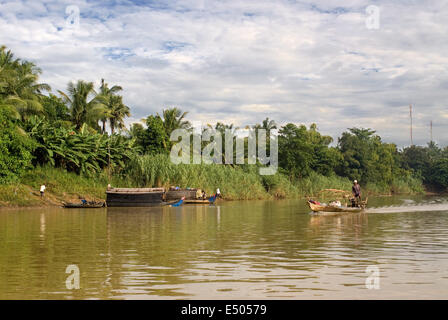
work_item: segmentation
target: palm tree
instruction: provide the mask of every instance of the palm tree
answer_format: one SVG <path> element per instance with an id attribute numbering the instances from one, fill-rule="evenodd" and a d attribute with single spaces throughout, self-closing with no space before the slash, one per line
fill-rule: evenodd
<path id="1" fill-rule="evenodd" d="M 116 96 L 114 95 L 109 98 L 110 102 L 108 106 L 109 120 L 111 129 L 111 133 L 114 134 L 115 128 L 122 129 L 127 128 L 125 127 L 124 118 L 125 116 L 130 117 L 130 108 L 123 103 L 121 96 Z"/>
<path id="2" fill-rule="evenodd" d="M 32 114 L 39 114 L 43 112 L 43 108 L 41 103 L 41 99 L 43 95 L 43 91 L 50 91 L 51 89 L 49 85 L 44 83 L 38 83 L 39 75 L 43 72 L 34 63 L 12 58 L 14 57 L 10 50 L 6 51 L 6 49 L 3 45 L 0 49 L 0 97 L 9 101 L 9 105 L 13 106 L 23 119 Z"/>
<path id="3" fill-rule="evenodd" d="M 5 110 L 7 115 L 12 119 L 18 120 L 21 118 L 20 114 L 17 110 L 14 104 L 14 101 L 10 99 L 9 98 L 5 99 L 0 96 L 0 109 Z"/>
<path id="4" fill-rule="evenodd" d="M 102 133 L 105 134 L 106 130 L 106 122 L 111 119 L 112 115 L 110 111 L 114 109 L 113 103 L 114 99 L 111 98 L 118 92 L 122 90 L 121 86 L 114 85 L 113 87 L 109 88 L 107 83 L 105 83 L 104 79 L 101 79 L 101 81 L 100 92 L 98 97 L 101 102 L 105 105 L 104 112 L 100 120 L 102 123 Z"/>
<path id="5" fill-rule="evenodd" d="M 158 116 L 161 120 L 162 119 L 165 131 L 166 132 L 169 137 L 175 129 L 186 129 L 190 128 L 190 124 L 188 121 L 184 120 L 188 112 L 183 112 L 179 109 L 175 107 L 174 108 L 164 109 L 163 112 L 163 117 L 161 117 L 157 112 L 157 118 Z"/>
<path id="6" fill-rule="evenodd" d="M 277 125 L 274 120 L 271 120 L 267 117 L 264 121 L 263 119 L 261 126 L 260 124 L 256 124 L 254 127 L 254 129 L 264 129 L 267 131 L 269 131 L 273 129 L 277 129 Z"/>
<path id="7" fill-rule="evenodd" d="M 69 83 L 67 89 L 67 94 L 61 91 L 58 91 L 65 103 L 67 103 L 70 109 L 72 121 L 79 130 L 85 122 L 86 123 L 93 128 L 98 128 L 98 121 L 104 113 L 105 106 L 104 105 L 97 96 L 93 82 L 86 82 L 82 80 L 78 80 L 76 84 L 72 82 Z"/>

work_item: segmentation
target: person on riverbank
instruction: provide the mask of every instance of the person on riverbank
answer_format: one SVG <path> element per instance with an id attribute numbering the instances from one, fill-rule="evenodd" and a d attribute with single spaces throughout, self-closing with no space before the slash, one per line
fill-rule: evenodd
<path id="1" fill-rule="evenodd" d="M 221 197 L 220 189 L 218 188 L 217 187 L 216 193 L 216 197 L 219 197 L 217 198 Z"/>
<path id="2" fill-rule="evenodd" d="M 44 197 L 44 193 L 46 188 L 45 184 L 44 184 L 40 186 L 40 196 L 43 197 Z"/>
<path id="3" fill-rule="evenodd" d="M 357 180 L 354 180 L 352 188 L 352 192 L 354 199 L 354 201 L 352 201 L 352 206 L 356 206 L 360 204 L 361 202 L 361 189 L 359 184 Z"/>

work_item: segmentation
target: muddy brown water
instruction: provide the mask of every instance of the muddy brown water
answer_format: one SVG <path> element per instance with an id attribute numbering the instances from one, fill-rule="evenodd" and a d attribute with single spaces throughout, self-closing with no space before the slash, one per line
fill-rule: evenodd
<path id="1" fill-rule="evenodd" d="M 448 198 L 403 196 L 369 199 L 369 210 L 364 213 L 329 216 L 310 215 L 304 200 L 250 201 L 221 202 L 214 206 L 187 205 L 176 208 L 170 208 L 32 209 L 0 210 L 0 299 L 308 299 L 448 299 Z M 79 269 L 79 289 L 66 287 L 67 278 L 75 274 L 65 272 L 70 264 Z"/>

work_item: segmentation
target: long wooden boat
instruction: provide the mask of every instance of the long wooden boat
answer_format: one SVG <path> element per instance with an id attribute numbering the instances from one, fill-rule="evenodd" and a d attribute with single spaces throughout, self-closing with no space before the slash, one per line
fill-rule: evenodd
<path id="1" fill-rule="evenodd" d="M 334 206 L 317 204 L 311 203 L 313 202 L 307 201 L 308 205 L 313 212 L 326 212 L 341 213 L 345 212 L 350 213 L 355 213 L 363 211 L 365 209 L 364 205 L 363 207 L 356 207 L 338 206 Z"/>
<path id="2" fill-rule="evenodd" d="M 106 203 L 108 207 L 145 207 L 167 205 L 172 203 L 169 202 L 165 202 L 163 198 L 164 197 L 165 189 L 163 188 L 114 188 L 106 191 Z"/>
<path id="3" fill-rule="evenodd" d="M 105 203 L 103 202 L 97 202 L 93 203 L 64 203 L 63 206 L 65 208 L 100 208 L 105 207 Z"/>

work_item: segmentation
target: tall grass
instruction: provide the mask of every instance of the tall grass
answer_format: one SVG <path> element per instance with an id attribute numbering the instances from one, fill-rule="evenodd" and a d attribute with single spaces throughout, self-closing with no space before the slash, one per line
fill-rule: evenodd
<path id="1" fill-rule="evenodd" d="M 183 188 L 200 188 L 205 190 L 207 194 L 213 194 L 219 187 L 225 199 L 235 200 L 310 197 L 323 196 L 320 191 L 324 189 L 336 189 L 345 190 L 350 193 L 352 184 L 349 179 L 337 176 L 325 176 L 312 172 L 308 177 L 298 180 L 291 181 L 286 175 L 278 172 L 274 175 L 266 176 L 259 175 L 258 166 L 250 165 L 239 165 L 235 166 L 210 164 L 184 164 L 176 165 L 172 163 L 167 155 L 145 155 L 133 157 L 123 172 L 109 175 L 107 170 L 92 177 L 87 177 L 49 166 L 36 167 L 25 174 L 18 183 L 0 186 L 0 206 L 35 206 L 46 204 L 39 196 L 39 186 L 44 183 L 47 188 L 48 200 L 54 203 L 81 198 L 92 199 L 105 199 L 105 191 L 108 183 L 116 187 L 164 187 L 177 186 Z M 408 176 L 404 176 L 394 180 L 392 184 L 387 186 L 373 184 L 369 184 L 363 188 L 363 194 L 406 193 L 420 193 L 424 192 L 421 180 Z"/>
<path id="2" fill-rule="evenodd" d="M 202 188 L 208 193 L 214 192 L 219 187 L 226 199 L 252 199 L 285 198 L 317 196 L 322 189 L 335 189 L 344 190 L 351 194 L 352 183 L 348 178 L 335 175 L 326 176 L 313 172 L 305 178 L 292 181 L 284 174 L 278 173 L 268 176 L 259 175 L 257 166 L 249 165 L 236 166 L 209 164 L 173 164 L 167 155 L 146 155 L 134 157 L 126 169 L 126 177 L 132 185 L 143 187 L 164 187 L 177 186 L 183 188 Z M 376 194 L 393 193 L 415 193 L 424 192 L 421 181 L 410 176 L 395 179 L 392 185 L 385 185 L 369 184 L 363 189 L 365 195 L 371 193 Z"/>
<path id="3" fill-rule="evenodd" d="M 256 173 L 255 168 L 251 168 L 236 166 L 209 164 L 173 164 L 167 155 L 145 155 L 136 157 L 130 162 L 126 171 L 126 177 L 135 185 L 142 187 L 164 187 L 177 186 L 183 188 L 200 188 L 204 190 L 209 194 L 214 193 L 218 187 L 226 199 L 259 199 L 270 198 L 262 184 L 260 176 Z"/>
<path id="4" fill-rule="evenodd" d="M 394 193 L 413 194 L 420 193 L 424 193 L 425 191 L 423 184 L 421 179 L 416 178 L 412 176 L 405 176 L 398 178 L 394 179 L 393 184 L 392 182 L 391 192 Z"/>
<path id="5" fill-rule="evenodd" d="M 0 206 L 21 206 L 19 207 L 28 206 L 33 206 L 41 204 L 37 196 L 37 192 L 34 196 L 32 190 L 32 189 L 24 185 L 15 183 L 14 184 L 0 185 Z"/>

